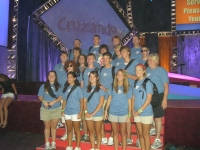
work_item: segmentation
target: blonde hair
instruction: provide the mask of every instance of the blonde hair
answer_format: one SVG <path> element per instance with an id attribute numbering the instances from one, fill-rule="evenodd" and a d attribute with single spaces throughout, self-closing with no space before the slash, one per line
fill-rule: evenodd
<path id="1" fill-rule="evenodd" d="M 121 47 L 121 44 L 118 44 L 114 46 L 114 50 L 118 49 L 119 51 Z"/>
<path id="2" fill-rule="evenodd" d="M 149 58 L 153 59 L 156 63 L 158 66 L 159 62 L 159 55 L 157 53 L 153 53 L 149 55 Z"/>
<path id="3" fill-rule="evenodd" d="M 117 94 L 118 92 L 118 84 L 117 75 L 119 72 L 123 72 L 122 73 L 124 77 L 123 82 L 123 92 L 125 95 L 128 91 L 129 87 L 128 77 L 126 75 L 126 71 L 122 69 L 119 69 L 116 73 L 114 80 L 113 87 Z"/>
<path id="4" fill-rule="evenodd" d="M 141 63 L 140 63 L 135 66 L 137 67 L 141 67 L 143 69 L 144 73 L 143 72 L 143 77 L 146 77 L 146 66 Z"/>
<path id="5" fill-rule="evenodd" d="M 131 55 L 131 51 L 130 47 L 126 46 L 121 46 L 120 51 L 121 52 L 123 50 L 127 50 L 125 51 L 129 52 L 129 58 Z"/>

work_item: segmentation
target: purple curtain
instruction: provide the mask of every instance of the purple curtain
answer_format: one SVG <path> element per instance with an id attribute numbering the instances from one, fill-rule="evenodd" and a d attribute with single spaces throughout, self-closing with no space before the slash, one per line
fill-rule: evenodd
<path id="1" fill-rule="evenodd" d="M 177 46 L 178 44 L 179 58 L 179 64 L 178 73 L 194 77 L 200 78 L 200 42 L 200 34 L 196 35 L 190 35 L 182 36 L 184 35 L 178 36 Z"/>
<path id="2" fill-rule="evenodd" d="M 27 39 L 27 62 L 26 67 L 27 65 L 26 81 L 34 81 L 32 82 L 41 81 L 45 81 L 47 72 L 53 69 L 56 64 L 60 62 L 60 52 L 57 48 L 43 32 L 39 27 L 33 20 L 29 18 L 28 28 Z"/>
<path id="3" fill-rule="evenodd" d="M 7 48 L 2 46 L 0 46 L 0 73 L 7 74 Z"/>

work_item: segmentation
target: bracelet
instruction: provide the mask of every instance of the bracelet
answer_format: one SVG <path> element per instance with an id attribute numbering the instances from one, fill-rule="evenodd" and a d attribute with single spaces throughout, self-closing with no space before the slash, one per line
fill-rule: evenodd
<path id="1" fill-rule="evenodd" d="M 142 109 L 139 109 L 138 112 L 141 113 L 143 112 Z"/>
<path id="2" fill-rule="evenodd" d="M 64 112 L 63 108 L 61 111 Z"/>
<path id="3" fill-rule="evenodd" d="M 129 117 L 131 117 L 131 114 L 128 114 Z"/>
<path id="4" fill-rule="evenodd" d="M 46 101 L 44 100 L 43 98 L 42 103 Z"/>
<path id="5" fill-rule="evenodd" d="M 85 110 L 84 113 L 87 113 L 89 111 Z"/>

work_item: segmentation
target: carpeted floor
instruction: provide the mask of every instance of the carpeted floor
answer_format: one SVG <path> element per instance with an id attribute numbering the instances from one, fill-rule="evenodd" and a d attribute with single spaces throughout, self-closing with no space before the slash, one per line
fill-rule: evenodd
<path id="1" fill-rule="evenodd" d="M 44 136 L 40 134 L 28 133 L 12 131 L 7 131 L 0 128 L 0 150 L 35 150 L 37 146 L 43 145 L 44 141 Z M 164 144 L 166 145 L 165 148 L 167 150 L 200 150 L 200 148 L 192 148 L 181 146 L 175 146 L 168 144 Z"/>

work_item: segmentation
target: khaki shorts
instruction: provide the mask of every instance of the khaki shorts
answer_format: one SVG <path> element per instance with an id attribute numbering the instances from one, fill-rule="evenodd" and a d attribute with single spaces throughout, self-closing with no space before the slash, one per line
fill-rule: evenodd
<path id="1" fill-rule="evenodd" d="M 127 119 L 128 115 L 122 116 L 117 116 L 110 114 L 109 115 L 108 120 L 111 122 L 119 122 L 120 123 L 127 122 Z"/>
<path id="2" fill-rule="evenodd" d="M 47 120 L 45 121 L 49 120 L 62 118 L 61 117 L 61 107 L 60 107 L 53 109 L 48 109 L 41 107 L 40 110 L 40 120 Z"/>
<path id="3" fill-rule="evenodd" d="M 103 116 L 97 116 L 99 117 L 95 117 L 85 118 L 85 120 L 89 120 L 98 121 L 102 121 L 103 120 Z"/>
<path id="4" fill-rule="evenodd" d="M 153 116 L 138 116 L 134 117 L 134 122 L 141 122 L 143 124 L 152 124 L 153 122 Z"/>

